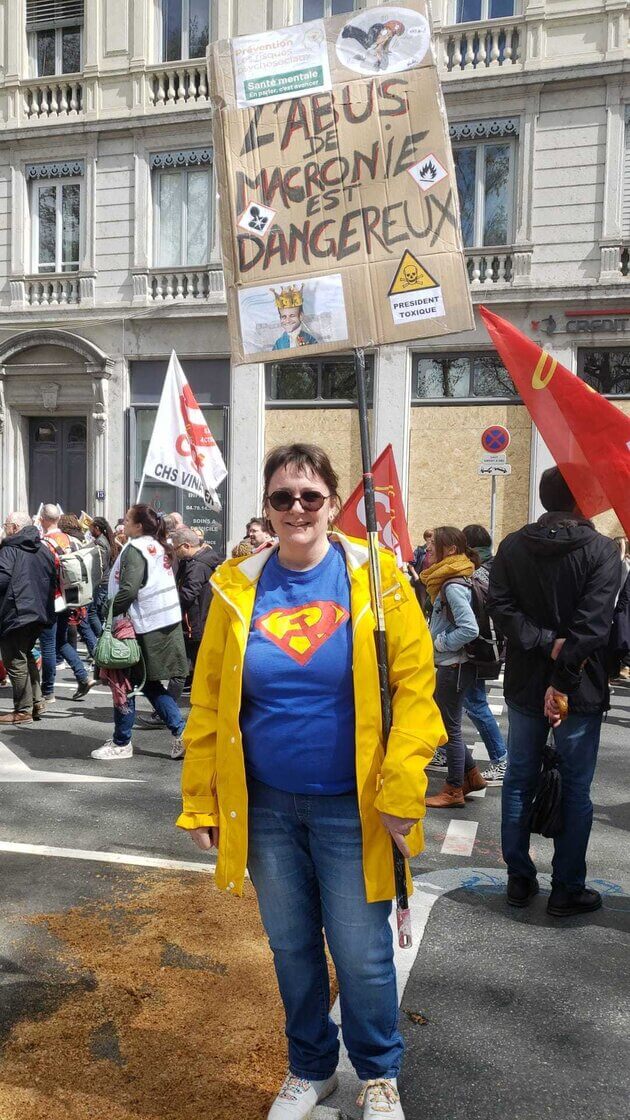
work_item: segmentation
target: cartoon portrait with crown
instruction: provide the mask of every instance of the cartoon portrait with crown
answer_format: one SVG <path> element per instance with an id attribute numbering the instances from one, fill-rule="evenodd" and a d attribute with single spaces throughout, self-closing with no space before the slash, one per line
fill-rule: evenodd
<path id="1" fill-rule="evenodd" d="M 348 340 L 348 331 L 342 279 L 339 274 L 310 278 L 298 278 L 289 283 L 242 288 L 238 294 L 243 352 L 248 355 L 263 353 L 294 352 L 301 348 Z"/>
<path id="2" fill-rule="evenodd" d="M 318 339 L 306 329 L 303 323 L 303 286 L 289 285 L 278 289 L 272 289 L 281 324 L 284 329 L 282 334 L 278 337 L 273 346 L 273 350 L 283 350 L 308 345 L 317 345 Z"/>

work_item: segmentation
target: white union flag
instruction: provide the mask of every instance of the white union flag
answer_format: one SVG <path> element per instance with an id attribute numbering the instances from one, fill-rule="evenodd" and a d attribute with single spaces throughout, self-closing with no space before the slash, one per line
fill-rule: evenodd
<path id="1" fill-rule="evenodd" d="M 217 510 L 222 509 L 216 490 L 227 475 L 227 470 L 221 454 L 186 378 L 176 354 L 172 351 L 156 418 L 144 466 L 143 474 L 202 497 L 207 505 Z"/>

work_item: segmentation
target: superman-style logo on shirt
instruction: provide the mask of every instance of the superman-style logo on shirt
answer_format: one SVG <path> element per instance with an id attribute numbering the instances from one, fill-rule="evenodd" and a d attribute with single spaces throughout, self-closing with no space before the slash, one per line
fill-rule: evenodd
<path id="1" fill-rule="evenodd" d="M 317 651 L 324 645 L 349 618 L 349 612 L 338 604 L 330 601 L 315 601 L 299 607 L 273 609 L 260 617 L 254 625 L 266 637 L 301 666 L 306 665 Z"/>

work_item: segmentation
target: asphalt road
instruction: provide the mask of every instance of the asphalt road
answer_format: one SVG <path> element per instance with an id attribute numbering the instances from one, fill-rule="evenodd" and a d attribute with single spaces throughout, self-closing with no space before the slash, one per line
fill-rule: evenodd
<path id="1" fill-rule="evenodd" d="M 505 877 L 499 846 L 500 790 L 490 789 L 459 812 L 430 810 L 426 823 L 427 851 L 415 862 L 417 925 L 415 946 L 403 964 L 410 973 L 401 1002 L 407 1056 L 400 1087 L 408 1120 L 476 1120 L 548 1120 L 625 1119 L 628 1113 L 628 951 L 630 928 L 630 859 L 626 837 L 630 825 L 629 776 L 630 687 L 618 688 L 604 730 L 594 789 L 595 821 L 589 857 L 589 878 L 605 895 L 605 910 L 588 918 L 557 920 L 545 915 L 551 842 L 536 838 L 535 847 L 543 891 L 527 911 L 512 911 L 503 900 Z M 162 874 L 153 861 L 184 861 L 195 869 L 208 861 L 174 825 L 179 803 L 179 763 L 169 760 L 170 734 L 161 730 L 134 730 L 135 757 L 119 763 L 94 762 L 88 753 L 112 734 L 109 693 L 99 687 L 82 703 L 71 702 L 71 676 L 60 673 L 57 701 L 41 723 L 2 729 L 0 753 L 1 818 L 0 823 L 1 904 L 0 943 L 0 1044 L 9 1038 L 17 1023 L 51 1013 L 78 983 L 90 984 L 88 976 L 69 975 L 65 966 L 55 967 L 54 947 L 41 929 L 36 934 L 26 920 L 40 913 L 64 912 L 90 898 L 107 906 L 113 889 L 133 885 L 136 875 Z M 341 1089 L 322 1115 L 358 1117 L 351 1100 L 357 1087 L 350 1073 L 343 1073 Z M 491 694 L 503 729 L 506 722 L 498 689 Z M 0 707 L 9 708 L 10 690 L 0 688 Z M 467 740 L 472 746 L 479 737 L 468 724 Z M 116 1061 L 121 1057 L 105 1048 L 102 1059 Z"/>

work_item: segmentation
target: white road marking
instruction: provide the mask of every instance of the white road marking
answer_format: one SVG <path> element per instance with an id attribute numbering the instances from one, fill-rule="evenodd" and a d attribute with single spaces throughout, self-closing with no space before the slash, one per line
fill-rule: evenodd
<path id="1" fill-rule="evenodd" d="M 504 708 L 504 703 L 489 703 L 489 709 L 493 715 L 498 716 L 502 715 Z"/>
<path id="2" fill-rule="evenodd" d="M 450 821 L 444 842 L 441 849 L 441 854 L 471 856 L 478 827 L 478 821 L 460 820 L 455 818 Z"/>
<path id="3" fill-rule="evenodd" d="M 5 841 L 0 841 L 0 852 L 72 859 L 129 866 L 147 867 L 170 870 L 187 870 L 204 874 L 215 874 L 215 864 L 204 864 L 183 860 L 178 860 L 124 853 L 85 850 Z"/>
<path id="4" fill-rule="evenodd" d="M 4 743 L 0 743 L 0 784 L 13 783 L 46 783 L 50 784 L 85 783 L 98 784 L 120 782 L 130 783 L 134 782 L 139 783 L 144 780 L 71 773 L 55 771 L 33 770 L 24 762 L 15 755 Z"/>
<path id="5" fill-rule="evenodd" d="M 476 791 L 472 791 L 466 794 L 466 798 L 474 798 L 481 799 L 486 796 L 487 787 L 485 787 L 480 790 Z"/>
<path id="6" fill-rule="evenodd" d="M 57 680 L 55 683 L 55 689 L 60 688 L 64 688 L 76 690 L 78 686 L 77 681 L 61 681 Z M 86 696 L 97 695 L 111 695 L 111 690 L 107 688 L 101 688 L 94 686 Z"/>
<path id="7" fill-rule="evenodd" d="M 477 760 L 489 760 L 489 754 L 483 742 L 478 741 L 473 744 L 472 751 L 473 758 Z"/>

